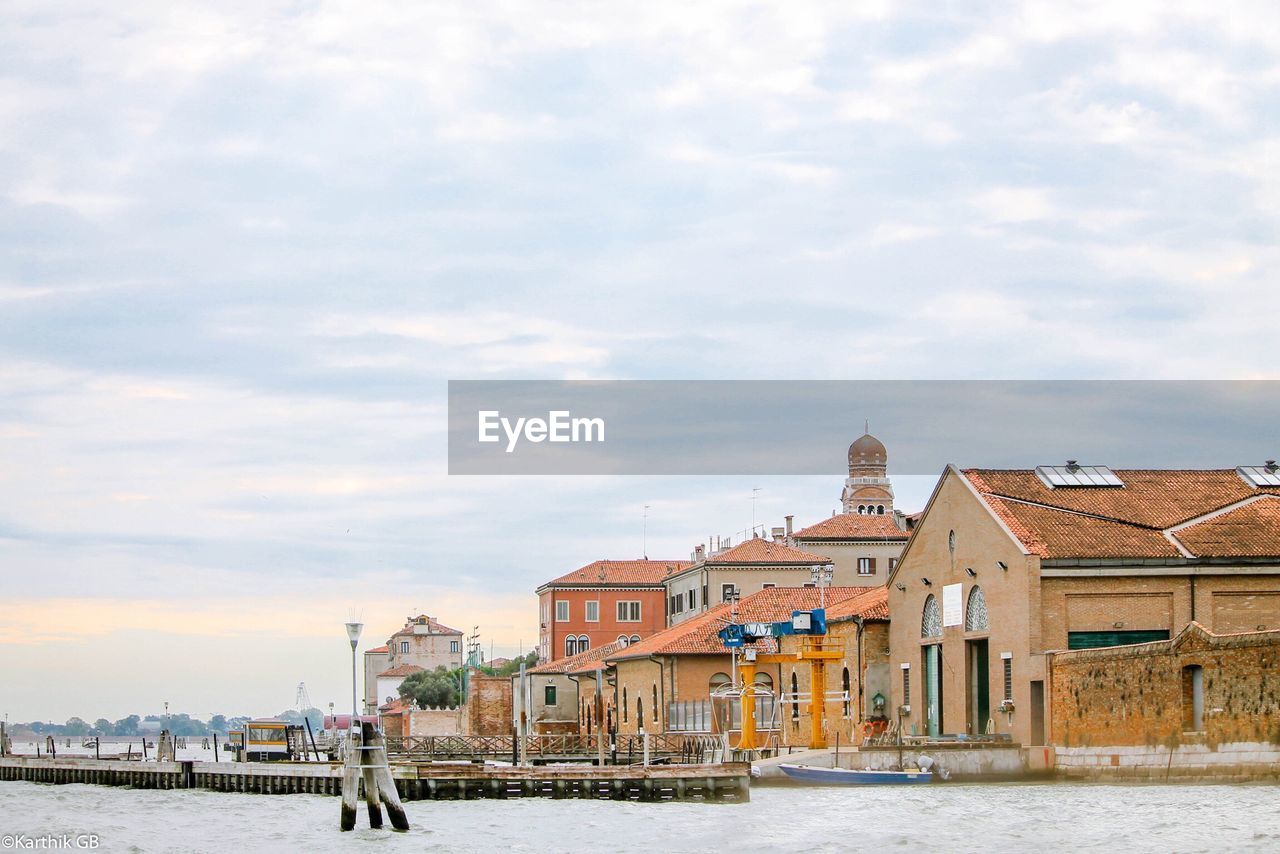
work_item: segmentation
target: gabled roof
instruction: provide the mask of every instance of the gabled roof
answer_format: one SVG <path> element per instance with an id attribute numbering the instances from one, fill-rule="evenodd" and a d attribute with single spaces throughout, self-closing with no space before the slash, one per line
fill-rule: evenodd
<path id="1" fill-rule="evenodd" d="M 379 706 L 378 709 L 383 715 L 394 715 L 403 714 L 413 710 L 414 706 L 413 701 L 403 698 L 395 698 L 390 702 Z"/>
<path id="2" fill-rule="evenodd" d="M 814 539 L 881 539 L 906 541 L 910 533 L 899 528 L 892 515 L 878 515 L 851 513 L 841 513 L 798 531 L 793 536 L 795 540 Z"/>
<path id="3" fill-rule="evenodd" d="M 747 540 L 721 553 L 707 557 L 702 563 L 709 565 L 801 565 L 824 564 L 832 562 L 830 558 L 792 547 L 783 543 L 757 537 Z"/>
<path id="4" fill-rule="evenodd" d="M 1271 496 L 1280 495 L 1280 488 L 1251 488 L 1232 470 L 1116 470 L 1123 487 L 1089 487 L 1049 488 L 1032 470 L 994 470 L 968 469 L 960 473 L 996 515 L 1028 551 L 1046 559 L 1175 559 L 1251 557 L 1280 557 L 1280 517 Z"/>
<path id="5" fill-rule="evenodd" d="M 389 654 L 389 647 L 385 645 L 374 648 L 368 649 L 363 653 L 367 655 L 374 654 Z"/>
<path id="6" fill-rule="evenodd" d="M 461 631 L 447 626 L 439 622 L 435 618 L 425 615 L 410 619 L 403 628 L 396 632 L 392 637 L 403 635 L 414 635 L 416 626 L 423 625 L 427 626 L 430 634 L 462 635 Z"/>
<path id="7" fill-rule="evenodd" d="M 731 604 L 720 604 L 701 614 L 620 650 L 608 660 L 615 661 L 659 655 L 688 655 L 729 654 L 717 633 L 731 620 Z M 793 611 L 817 608 L 820 602 L 819 589 L 778 587 L 765 589 L 743 599 L 737 605 L 737 622 L 772 622 L 790 619 Z M 825 590 L 825 598 L 828 614 L 851 600 L 863 602 L 873 612 L 888 599 L 884 588 L 848 587 L 832 587 Z M 771 641 L 762 641 L 758 647 L 762 651 L 775 649 Z M 852 606 L 846 616 L 853 616 Z"/>
<path id="8" fill-rule="evenodd" d="M 574 674 L 597 669 L 596 665 L 606 660 L 622 646 L 616 641 L 577 654 L 539 665 L 526 671 L 533 674 Z"/>
<path id="9" fill-rule="evenodd" d="M 417 665 L 409 664 L 403 664 L 377 674 L 378 677 L 406 677 L 419 672 L 423 672 L 425 669 Z"/>
<path id="10" fill-rule="evenodd" d="M 667 577 L 679 572 L 690 565 L 688 561 L 664 560 L 604 560 L 595 561 L 541 585 L 539 591 L 552 587 L 583 587 L 588 588 L 614 586 L 661 586 Z"/>
<path id="11" fill-rule="evenodd" d="M 871 621 L 888 621 L 890 617 L 888 602 L 888 588 L 883 586 L 871 588 L 860 588 L 865 591 L 862 595 L 853 596 L 833 605 L 829 603 L 826 610 L 827 623 L 839 622 L 857 617 Z"/>

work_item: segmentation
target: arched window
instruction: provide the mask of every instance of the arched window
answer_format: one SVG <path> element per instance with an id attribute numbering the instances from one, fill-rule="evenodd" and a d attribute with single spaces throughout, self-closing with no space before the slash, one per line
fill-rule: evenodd
<path id="1" fill-rule="evenodd" d="M 799 719 L 799 704 L 797 696 L 798 692 L 798 679 L 794 669 L 791 674 L 790 685 L 790 691 L 792 696 L 791 709 L 791 717 L 793 721 Z"/>
<path id="2" fill-rule="evenodd" d="M 921 634 L 921 638 L 940 638 L 942 634 L 942 619 L 939 605 L 935 596 L 931 594 L 926 599 L 923 610 Z"/>
<path id="3" fill-rule="evenodd" d="M 727 673 L 721 672 L 717 672 L 710 677 L 709 684 L 709 692 L 713 695 L 717 690 L 725 688 L 732 684 L 732 679 Z"/>
<path id="4" fill-rule="evenodd" d="M 987 630 L 989 626 L 987 607 L 984 594 L 980 586 L 975 585 L 971 588 L 967 601 L 965 620 L 965 631 L 980 631 Z"/>
<path id="5" fill-rule="evenodd" d="M 843 704 L 843 715 L 847 720 L 851 715 L 851 698 L 850 693 L 851 685 L 849 668 L 845 666 L 842 672 L 842 690 L 844 695 Z"/>
<path id="6" fill-rule="evenodd" d="M 860 515 L 865 514 L 866 510 L 865 505 L 859 505 L 857 511 Z"/>
<path id="7" fill-rule="evenodd" d="M 565 656 L 574 656 L 577 652 L 577 639 L 571 635 L 565 638 Z"/>
<path id="8" fill-rule="evenodd" d="M 622 700 L 621 704 L 622 718 L 623 723 L 627 722 L 628 716 L 627 688 L 625 686 L 622 691 Z"/>
<path id="9" fill-rule="evenodd" d="M 628 639 L 626 635 L 620 635 L 617 639 L 617 643 L 620 647 L 624 647 L 628 646 Z"/>
<path id="10" fill-rule="evenodd" d="M 580 635 L 578 638 L 578 652 L 584 652 L 589 650 L 591 646 L 590 639 L 584 635 Z"/>
<path id="11" fill-rule="evenodd" d="M 641 697 L 637 697 L 636 702 L 636 707 L 637 723 L 638 729 L 643 729 L 644 724 L 643 709 L 643 702 Z"/>
<path id="12" fill-rule="evenodd" d="M 658 692 L 656 684 L 652 686 L 652 708 L 653 722 L 657 725 L 659 718 L 659 711 Z"/>
<path id="13" fill-rule="evenodd" d="M 885 511 L 884 505 L 877 505 L 877 515 L 883 515 Z"/>
<path id="14" fill-rule="evenodd" d="M 639 635 L 632 635 L 629 640 L 629 644 L 635 644 L 640 642 L 641 638 Z"/>

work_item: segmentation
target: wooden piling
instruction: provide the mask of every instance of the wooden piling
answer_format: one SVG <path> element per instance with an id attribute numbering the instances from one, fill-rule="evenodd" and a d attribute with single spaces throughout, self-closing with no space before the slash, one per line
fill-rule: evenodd
<path id="1" fill-rule="evenodd" d="M 342 786 L 342 798 L 340 827 L 341 831 L 351 831 L 355 828 L 357 804 L 360 781 L 360 749 L 361 741 L 359 730 L 353 726 L 349 731 L 346 761 L 344 767 Z"/>

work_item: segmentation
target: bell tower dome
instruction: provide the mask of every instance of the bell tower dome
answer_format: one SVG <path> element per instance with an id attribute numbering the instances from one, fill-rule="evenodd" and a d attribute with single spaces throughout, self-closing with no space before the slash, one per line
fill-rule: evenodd
<path id="1" fill-rule="evenodd" d="M 869 423 L 863 435 L 850 445 L 848 451 L 848 474 L 841 498 L 843 512 L 877 515 L 893 514 L 893 492 L 891 483 L 887 476 L 887 451 L 883 443 L 869 433 Z"/>

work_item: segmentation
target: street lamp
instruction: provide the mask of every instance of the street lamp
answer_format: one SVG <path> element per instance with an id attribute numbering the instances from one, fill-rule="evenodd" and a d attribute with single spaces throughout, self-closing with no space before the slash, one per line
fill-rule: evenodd
<path id="1" fill-rule="evenodd" d="M 820 602 L 820 608 L 825 608 L 825 587 L 831 583 L 833 579 L 834 571 L 833 565 L 829 564 L 815 564 L 810 567 L 811 576 L 815 585 L 819 588 Z"/>
<path id="2" fill-rule="evenodd" d="M 357 677 L 356 652 L 363 625 L 359 622 L 347 622 L 345 626 L 348 637 L 350 641 L 352 653 L 352 678 L 353 726 L 359 716 L 357 704 Z"/>

